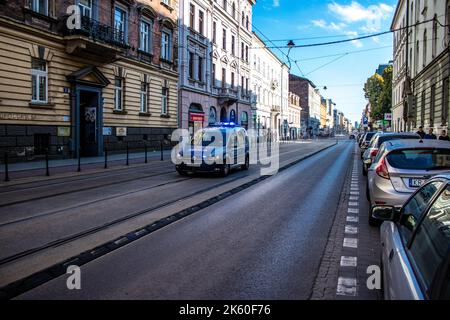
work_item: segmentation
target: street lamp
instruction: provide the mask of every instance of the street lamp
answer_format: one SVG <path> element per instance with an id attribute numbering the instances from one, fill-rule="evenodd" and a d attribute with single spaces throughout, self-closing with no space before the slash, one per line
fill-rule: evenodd
<path id="1" fill-rule="evenodd" d="M 291 63 L 289 55 L 290 55 L 290 51 L 295 47 L 295 42 L 294 44 L 293 40 L 289 40 L 288 44 L 287 42 L 287 46 L 289 49 L 287 54 L 288 64 L 289 62 L 289 67 L 291 70 Z"/>

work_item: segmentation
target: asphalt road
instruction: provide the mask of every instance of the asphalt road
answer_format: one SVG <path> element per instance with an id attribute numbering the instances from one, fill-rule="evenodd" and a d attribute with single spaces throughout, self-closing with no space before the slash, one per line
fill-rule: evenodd
<path id="1" fill-rule="evenodd" d="M 315 277 L 317 273 L 340 197 L 345 175 L 352 164 L 353 143 L 342 142 L 337 145 L 301 162 L 282 172 L 226 199 L 91 262 L 81 267 L 81 290 L 68 290 L 66 286 L 67 275 L 53 280 L 22 295 L 20 299 L 306 299 L 310 297 Z"/>

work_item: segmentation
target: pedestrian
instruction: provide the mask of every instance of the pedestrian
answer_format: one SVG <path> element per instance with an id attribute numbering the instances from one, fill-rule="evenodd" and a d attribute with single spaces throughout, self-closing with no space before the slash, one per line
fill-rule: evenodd
<path id="1" fill-rule="evenodd" d="M 435 139 L 433 140 L 437 139 L 436 135 L 433 132 L 433 128 L 429 128 L 429 133 L 425 135 L 423 139 Z"/>
<path id="2" fill-rule="evenodd" d="M 446 132 L 446 130 L 442 130 L 440 136 L 439 135 L 438 140 L 450 141 L 450 139 Z"/>
<path id="3" fill-rule="evenodd" d="M 420 134 L 421 139 L 425 139 L 424 138 L 426 134 L 424 131 L 422 126 L 420 126 L 418 131 L 416 132 L 419 136 Z"/>

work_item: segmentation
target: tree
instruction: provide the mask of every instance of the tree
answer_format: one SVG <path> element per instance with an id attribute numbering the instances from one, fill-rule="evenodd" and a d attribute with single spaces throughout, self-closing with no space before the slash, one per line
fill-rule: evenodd
<path id="1" fill-rule="evenodd" d="M 392 66 L 388 66 L 384 71 L 382 76 L 375 74 L 368 79 L 364 87 L 365 96 L 369 101 L 371 105 L 371 117 L 375 120 L 384 120 L 384 114 L 391 112 L 392 102 L 392 73 L 393 69 Z"/>

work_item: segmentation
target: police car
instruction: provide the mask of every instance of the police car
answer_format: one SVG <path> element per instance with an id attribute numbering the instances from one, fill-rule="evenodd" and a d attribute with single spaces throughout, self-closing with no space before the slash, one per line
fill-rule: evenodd
<path id="1" fill-rule="evenodd" d="M 245 129 L 233 123 L 216 123 L 205 128 L 198 130 L 188 143 L 183 143 L 177 152 L 175 169 L 181 175 L 186 175 L 191 172 L 211 172 L 220 174 L 223 176 L 227 176 L 233 168 L 239 168 L 243 170 L 248 170 L 250 165 L 249 137 Z"/>

